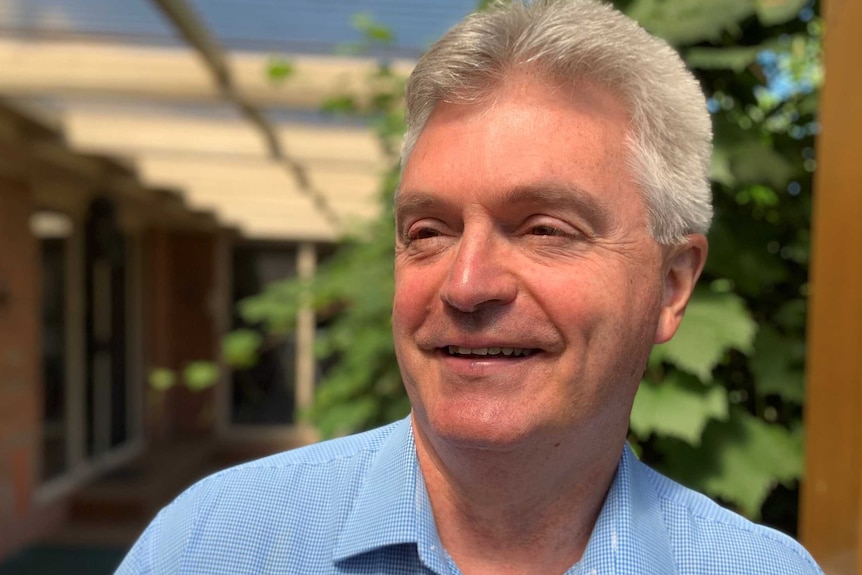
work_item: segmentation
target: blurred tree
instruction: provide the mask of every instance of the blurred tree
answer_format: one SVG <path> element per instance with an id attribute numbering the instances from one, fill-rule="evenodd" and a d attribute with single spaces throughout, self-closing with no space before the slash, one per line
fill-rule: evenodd
<path id="1" fill-rule="evenodd" d="M 716 216 L 710 236 L 711 252 L 705 273 L 678 335 L 668 344 L 655 348 L 632 414 L 630 440 L 644 459 L 685 483 L 718 498 L 746 514 L 793 533 L 796 522 L 796 486 L 802 472 L 801 424 L 806 296 L 817 87 L 821 84 L 819 7 L 811 0 L 620 0 L 615 4 L 677 47 L 703 83 L 713 117 L 716 148 L 711 172 Z M 394 236 L 391 200 L 397 184 L 399 141 L 404 129 L 401 114 L 402 78 L 395 77 L 386 62 L 381 62 L 372 80 L 377 89 L 369 99 L 344 95 L 324 104 L 330 112 L 364 116 L 373 123 L 390 164 L 380 183 L 381 218 L 347 239 L 336 255 L 309 282 L 294 280 L 271 285 L 261 294 L 240 303 L 241 314 L 274 338 L 292 328 L 299 306 L 310 303 L 320 314 L 336 313 L 317 345 L 320 356 L 339 358 L 318 387 L 314 406 L 305 416 L 328 437 L 370 428 L 407 414 L 409 410 L 394 355 L 390 322 Z M 238 366 L 247 365 L 261 341 L 242 333 L 227 342 L 226 353 Z M 369 44 L 391 43 L 395 37 L 366 16 L 356 20 Z M 272 72 L 275 77 L 284 76 L 284 64 Z"/>
<path id="2" fill-rule="evenodd" d="M 789 532 L 795 531 L 797 488 L 803 470 L 801 424 L 806 300 L 817 89 L 823 80 L 820 64 L 821 26 L 816 3 L 797 0 L 676 1 L 632 0 L 626 7 L 645 27 L 675 43 L 704 86 L 713 115 L 715 150 L 711 172 L 716 216 L 710 235 L 710 255 L 702 282 L 678 335 L 670 342 L 655 349 L 632 415 L 630 439 L 640 448 L 644 458 L 678 480 L 725 501 L 752 518 L 760 518 Z"/>

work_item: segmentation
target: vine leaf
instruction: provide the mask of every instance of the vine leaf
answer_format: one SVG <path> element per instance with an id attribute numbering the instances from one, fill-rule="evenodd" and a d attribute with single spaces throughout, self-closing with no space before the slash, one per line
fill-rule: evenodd
<path id="1" fill-rule="evenodd" d="M 783 23 L 796 17 L 805 6 L 809 0 L 757 0 L 756 7 L 758 18 L 763 25 L 770 26 Z"/>
<path id="2" fill-rule="evenodd" d="M 771 327 L 765 326 L 759 330 L 755 343 L 755 353 L 751 359 L 749 365 L 755 377 L 758 392 L 763 395 L 775 394 L 780 396 L 784 399 L 800 404 L 804 402 L 804 381 L 803 364 L 805 351 L 804 343 L 783 335 Z"/>
<path id="3" fill-rule="evenodd" d="M 685 60 L 690 67 L 702 69 L 728 69 L 740 73 L 757 60 L 757 56 L 761 50 L 767 49 L 763 46 L 745 46 L 747 47 L 727 48 L 692 48 L 686 53 Z"/>
<path id="4" fill-rule="evenodd" d="M 723 31 L 736 28 L 739 22 L 755 14 L 757 7 L 754 0 L 634 0 L 627 10 L 628 15 L 638 21 L 649 31 L 660 36 L 672 44 L 689 44 L 706 39 L 714 39 L 719 37 Z"/>
<path id="5" fill-rule="evenodd" d="M 650 364 L 655 365 L 663 361 L 671 363 L 683 370 L 695 375 L 702 381 L 706 382 L 712 379 L 711 371 L 719 364 L 727 351 L 731 349 L 736 349 L 744 353 L 750 353 L 757 327 L 746 308 L 742 298 L 730 293 L 714 293 L 706 291 L 697 291 L 689 304 L 685 318 L 674 338 L 665 344 L 657 346 L 653 349 Z"/>
<path id="6" fill-rule="evenodd" d="M 662 470 L 688 486 L 732 503 L 749 517 L 757 518 L 764 500 L 776 484 L 789 484 L 802 475 L 802 435 L 800 427 L 790 430 L 782 426 L 769 424 L 739 409 L 733 409 L 727 422 L 712 421 L 706 428 L 700 449 L 679 441 L 666 440 L 664 447 L 665 458 Z"/>
<path id="7" fill-rule="evenodd" d="M 783 189 L 796 174 L 799 169 L 780 153 L 770 146 L 758 141 L 748 141 L 733 146 L 729 151 L 730 166 L 737 181 L 743 184 L 767 184 L 777 189 Z"/>
<path id="8" fill-rule="evenodd" d="M 661 382 L 643 381 L 635 399 L 630 424 L 632 431 L 643 439 L 654 433 L 678 438 L 692 445 L 699 445 L 704 428 L 711 419 L 726 419 L 728 415 L 728 401 L 725 389 L 719 385 L 706 386 L 692 376 L 679 371 L 673 371 Z"/>

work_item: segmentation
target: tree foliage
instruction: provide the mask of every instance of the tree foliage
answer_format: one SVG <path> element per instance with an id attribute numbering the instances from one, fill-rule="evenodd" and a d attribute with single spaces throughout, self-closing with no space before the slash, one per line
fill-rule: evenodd
<path id="1" fill-rule="evenodd" d="M 815 4 L 798 0 L 773 1 L 757 0 L 664 2 L 660 0 L 633 0 L 627 8 L 647 28 L 674 42 L 707 91 L 714 124 L 715 150 L 711 172 L 716 216 L 710 235 L 710 255 L 701 284 L 677 336 L 666 345 L 656 346 L 633 412 L 630 439 L 638 445 L 645 458 L 679 480 L 720 499 L 752 517 L 761 517 L 789 531 L 794 530 L 795 488 L 802 472 L 801 412 L 803 397 L 804 332 L 812 184 L 816 94 L 822 75 L 819 62 L 820 25 Z"/>
<path id="2" fill-rule="evenodd" d="M 802 471 L 801 426 L 805 320 L 816 97 L 822 74 L 819 66 L 820 24 L 815 3 L 798 0 L 618 0 L 618 6 L 676 46 L 698 76 L 708 96 L 714 124 L 715 152 L 711 173 L 716 217 L 710 236 L 711 252 L 703 278 L 676 338 L 654 350 L 632 414 L 630 440 L 644 459 L 685 483 L 718 498 L 753 518 L 760 516 L 788 531 L 795 529 L 795 488 Z M 381 176 L 380 197 L 383 216 L 346 242 L 311 281 L 292 280 L 271 285 L 263 293 L 240 304 L 243 317 L 276 335 L 291 327 L 301 304 L 310 304 L 321 313 L 336 313 L 318 343 L 319 356 L 338 358 L 317 388 L 314 407 L 305 415 L 328 437 L 369 428 L 406 414 L 409 409 L 394 356 L 390 321 L 394 233 L 390 203 L 398 178 L 398 141 L 403 131 L 400 102 L 403 79 L 395 77 L 383 61 L 370 84 L 380 88 L 369 98 L 339 97 L 323 105 L 329 111 L 364 116 L 374 123 L 391 168 Z M 370 42 L 392 42 L 393 36 L 365 17 L 359 23 Z M 246 352 L 233 353 L 243 358 L 255 352 L 245 335 Z"/>

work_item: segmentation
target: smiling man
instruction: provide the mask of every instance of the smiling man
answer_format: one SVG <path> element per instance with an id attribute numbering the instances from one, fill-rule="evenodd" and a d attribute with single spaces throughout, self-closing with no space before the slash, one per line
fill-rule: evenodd
<path id="1" fill-rule="evenodd" d="M 288 573 L 639 574 L 648 575 L 815 574 L 821 572 L 806 551 L 788 537 L 745 520 L 643 466 L 624 442 L 632 403 L 652 346 L 674 336 L 705 260 L 711 208 L 707 175 L 711 148 L 709 119 L 700 87 L 672 50 L 614 9 L 593 0 L 554 0 L 498 7 L 466 19 L 421 58 L 407 86 L 408 125 L 401 183 L 396 200 L 395 294 L 392 323 L 398 361 L 413 408 L 410 418 L 374 431 L 271 457 L 217 474 L 192 487 L 156 518 L 119 569 L 121 573 Z"/>
<path id="2" fill-rule="evenodd" d="M 407 161 L 395 207 L 397 232 L 393 326 L 401 373 L 413 406 L 413 426 L 417 455 L 444 546 L 465 572 L 506 572 L 563 573 L 583 552 L 623 452 L 630 410 L 652 344 L 668 340 L 676 329 L 706 254 L 706 240 L 696 233 L 671 246 L 662 246 L 650 236 L 646 207 L 629 164 L 626 143 L 630 131 L 627 110 L 615 92 L 584 79 L 575 86 L 555 86 L 546 71 L 509 70 L 488 95 L 469 102 L 437 103 Z"/>

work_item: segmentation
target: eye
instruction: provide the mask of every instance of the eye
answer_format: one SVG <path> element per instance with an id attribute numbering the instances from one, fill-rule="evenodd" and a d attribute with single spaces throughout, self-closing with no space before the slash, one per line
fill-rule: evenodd
<path id="1" fill-rule="evenodd" d="M 552 236 L 561 235 L 564 233 L 562 231 L 549 225 L 542 224 L 544 225 L 537 225 L 532 227 L 530 231 L 533 235 L 541 235 Z"/>
<path id="2" fill-rule="evenodd" d="M 537 224 L 529 227 L 529 234 L 539 236 L 548 236 L 568 238 L 575 239 L 581 236 L 580 234 L 557 227 L 549 224 Z"/>
<path id="3" fill-rule="evenodd" d="M 439 231 L 433 228 L 427 227 L 415 227 L 408 230 L 407 237 L 408 241 L 412 241 L 426 239 L 436 237 L 440 235 Z"/>
<path id="4" fill-rule="evenodd" d="M 423 250 L 428 248 L 430 244 L 436 244 L 438 240 L 449 234 L 444 223 L 438 220 L 431 218 L 423 218 L 423 219 L 408 223 L 404 227 L 399 237 L 405 246 L 411 246 L 418 249 L 421 245 Z"/>

